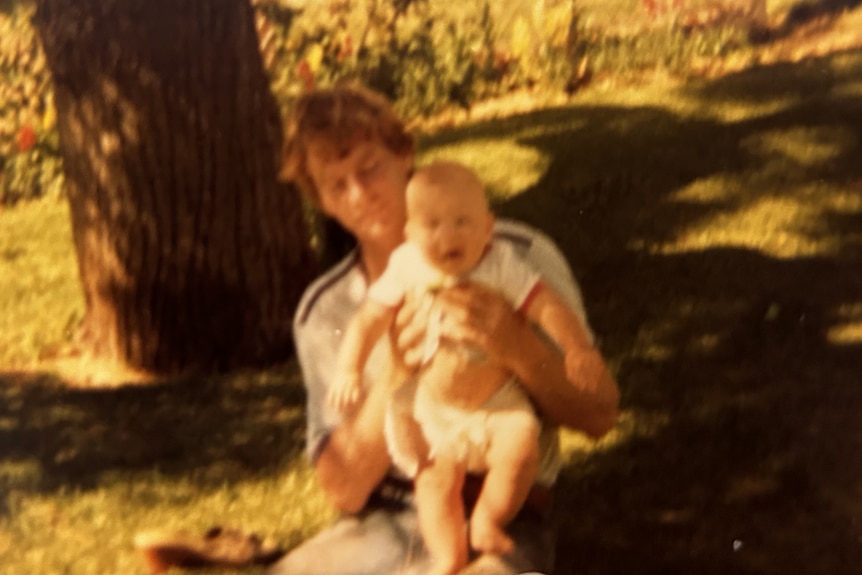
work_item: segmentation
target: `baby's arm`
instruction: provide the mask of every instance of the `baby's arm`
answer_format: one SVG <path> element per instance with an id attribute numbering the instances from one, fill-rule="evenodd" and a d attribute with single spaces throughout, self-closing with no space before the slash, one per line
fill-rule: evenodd
<path id="1" fill-rule="evenodd" d="M 580 368 L 579 356 L 583 350 L 592 348 L 592 344 L 579 318 L 551 288 L 543 283 L 536 294 L 532 298 L 525 311 L 528 318 L 542 328 L 562 350 L 565 358 L 567 376 L 570 381 L 577 382 Z"/>
<path id="2" fill-rule="evenodd" d="M 348 326 L 339 353 L 336 375 L 328 394 L 328 401 L 331 406 L 341 411 L 346 411 L 354 407 L 360 400 L 362 393 L 362 373 L 366 362 L 376 343 L 391 324 L 395 316 L 395 308 L 384 305 L 373 300 L 366 300 Z"/>

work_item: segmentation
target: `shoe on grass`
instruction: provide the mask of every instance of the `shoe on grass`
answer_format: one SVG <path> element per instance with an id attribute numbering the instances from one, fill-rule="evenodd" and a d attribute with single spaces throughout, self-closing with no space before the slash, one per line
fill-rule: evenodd
<path id="1" fill-rule="evenodd" d="M 152 573 L 164 573 L 171 567 L 242 567 L 256 564 L 265 565 L 272 563 L 284 554 L 276 545 L 262 540 L 256 535 L 243 532 L 239 530 L 214 527 L 205 533 L 202 537 L 190 535 L 184 532 L 149 531 L 136 534 L 134 541 L 134 547 L 141 551 L 149 568 Z"/>

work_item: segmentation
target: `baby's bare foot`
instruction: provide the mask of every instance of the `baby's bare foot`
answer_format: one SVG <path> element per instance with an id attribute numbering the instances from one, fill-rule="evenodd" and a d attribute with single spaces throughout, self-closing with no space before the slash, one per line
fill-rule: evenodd
<path id="1" fill-rule="evenodd" d="M 470 543 L 472 548 L 477 551 L 484 553 L 490 553 L 504 555 L 514 550 L 514 542 L 505 532 L 502 528 L 493 521 L 474 516 L 471 520 L 470 527 Z"/>

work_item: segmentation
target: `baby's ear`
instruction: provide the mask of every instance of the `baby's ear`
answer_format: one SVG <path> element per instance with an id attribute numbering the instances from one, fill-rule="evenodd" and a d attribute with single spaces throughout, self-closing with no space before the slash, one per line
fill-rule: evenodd
<path id="1" fill-rule="evenodd" d="M 489 211 L 488 213 L 486 226 L 487 226 L 486 232 L 489 240 L 493 235 L 495 220 L 495 215 Z"/>

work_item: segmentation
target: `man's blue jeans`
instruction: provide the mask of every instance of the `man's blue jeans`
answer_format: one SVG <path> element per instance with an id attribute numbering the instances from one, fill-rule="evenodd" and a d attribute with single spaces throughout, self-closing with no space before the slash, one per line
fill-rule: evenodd
<path id="1" fill-rule="evenodd" d="M 313 537 L 296 548 L 269 569 L 267 575 L 419 575 L 427 571 L 430 561 L 419 530 L 416 511 L 410 499 L 390 500 L 373 496 L 366 510 L 356 515 L 345 515 Z M 463 575 L 507 575 L 532 572 L 551 574 L 553 570 L 556 536 L 552 520 L 526 508 L 505 530 L 516 542 L 516 551 L 504 557 L 482 557 L 473 562 L 463 571 Z"/>

